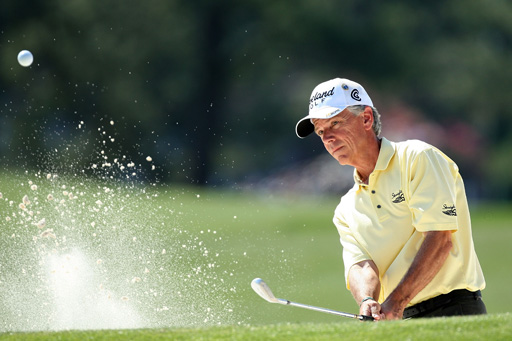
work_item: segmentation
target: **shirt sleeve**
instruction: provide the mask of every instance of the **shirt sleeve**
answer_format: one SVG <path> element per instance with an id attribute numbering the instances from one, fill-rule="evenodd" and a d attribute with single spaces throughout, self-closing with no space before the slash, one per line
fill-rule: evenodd
<path id="1" fill-rule="evenodd" d="M 348 226 L 343 220 L 337 209 L 334 217 L 333 221 L 337 229 L 340 236 L 340 241 L 343 248 L 343 252 L 344 272 L 347 289 L 350 289 L 348 279 L 350 268 L 355 264 L 365 260 L 372 259 L 369 255 L 360 244 L 354 236 Z"/>
<path id="2" fill-rule="evenodd" d="M 410 175 L 408 192 L 409 194 L 409 205 L 412 215 L 413 226 L 420 232 L 451 230 L 457 230 L 456 201 L 456 182 L 459 175 L 457 165 L 440 151 L 434 148 L 430 148 L 419 152 L 411 163 L 408 174 Z"/>

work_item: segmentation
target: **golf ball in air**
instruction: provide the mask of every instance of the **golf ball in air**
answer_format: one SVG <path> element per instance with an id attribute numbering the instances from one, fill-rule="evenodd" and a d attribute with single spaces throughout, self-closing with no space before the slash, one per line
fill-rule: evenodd
<path id="1" fill-rule="evenodd" d="M 19 53 L 17 58 L 20 65 L 24 67 L 27 67 L 31 65 L 33 61 L 33 56 L 31 52 L 27 50 L 23 50 L 20 52 Z"/>

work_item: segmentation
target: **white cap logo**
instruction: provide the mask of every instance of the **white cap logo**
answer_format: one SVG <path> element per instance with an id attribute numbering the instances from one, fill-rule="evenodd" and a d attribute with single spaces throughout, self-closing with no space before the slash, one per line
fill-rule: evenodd
<path id="1" fill-rule="evenodd" d="M 359 91 L 357 89 L 353 89 L 355 90 L 352 90 L 351 95 L 352 98 L 357 101 L 361 101 L 361 98 L 359 96 Z"/>

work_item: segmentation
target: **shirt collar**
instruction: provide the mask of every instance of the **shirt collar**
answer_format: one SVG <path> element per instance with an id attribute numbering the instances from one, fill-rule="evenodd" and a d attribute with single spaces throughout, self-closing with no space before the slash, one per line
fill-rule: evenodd
<path id="1" fill-rule="evenodd" d="M 374 171 L 378 171 L 385 170 L 388 166 L 391 159 L 395 153 L 395 147 L 394 143 L 390 141 L 383 137 L 381 140 L 381 146 L 378 158 L 375 166 Z M 356 169 L 354 169 L 354 180 L 356 184 L 363 184 Z"/>

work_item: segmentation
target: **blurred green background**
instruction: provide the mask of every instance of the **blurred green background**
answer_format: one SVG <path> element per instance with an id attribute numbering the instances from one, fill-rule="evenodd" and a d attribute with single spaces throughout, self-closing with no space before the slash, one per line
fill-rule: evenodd
<path id="1" fill-rule="evenodd" d="M 1 235 L 0 292 L 3 298 L 12 296 L 11 287 L 41 277 L 41 245 L 60 243 L 59 254 L 81 246 L 92 256 L 111 258 L 116 263 L 105 270 L 113 287 L 134 293 L 143 310 L 170 315 L 188 317 L 175 325 L 222 322 L 261 323 L 299 321 L 339 321 L 335 317 L 268 304 L 254 294 L 248 285 L 254 277 L 264 277 L 277 296 L 304 303 L 355 312 L 357 307 L 344 287 L 341 247 L 331 217 L 340 196 L 353 184 L 351 167 L 340 167 L 324 150 L 319 139 L 299 140 L 293 131 L 297 120 L 306 115 L 309 97 L 315 85 L 330 78 L 347 77 L 364 85 L 383 117 L 383 135 L 391 140 L 419 138 L 440 148 L 459 164 L 473 213 L 475 243 L 489 286 L 484 293 L 490 313 L 508 310 L 511 257 L 506 252 L 510 234 L 512 187 L 510 151 L 512 147 L 512 107 L 508 104 L 512 83 L 512 3 L 503 0 L 393 1 L 322 0 L 318 1 L 150 0 L 146 1 L 4 0 L 0 13 L 0 151 Z M 32 181 L 44 182 L 46 173 L 62 175 L 60 187 L 50 182 L 34 201 L 56 235 L 56 241 L 41 238 L 31 230 L 37 219 L 17 207 Z M 39 296 L 49 288 L 36 281 L 34 292 L 25 290 L 19 301 L 3 303 L 5 329 L 22 325 L 33 317 L 23 310 L 25 298 L 36 305 L 50 302 Z M 48 193 L 62 194 L 62 186 L 82 188 L 79 208 L 66 201 L 57 211 L 43 200 Z M 83 185 L 91 180 L 118 181 L 116 196 L 105 197 L 100 211 L 95 205 L 105 185 Z M 20 66 L 15 57 L 24 48 L 34 53 L 34 63 L 28 69 Z M 184 311 L 175 311 L 165 297 L 166 291 L 183 298 Z M 144 291 L 133 287 L 147 260 L 157 269 L 142 277 Z M 146 190 L 158 192 L 148 202 Z M 94 234 L 103 235 L 103 243 L 90 236 Z M 113 234 L 111 224 L 124 229 Z M 189 278 L 191 299 L 185 295 Z M 195 299 L 208 296 L 205 304 Z"/>
<path id="2" fill-rule="evenodd" d="M 512 113 L 509 103 L 512 67 L 512 3 L 502 0 L 484 2 L 475 0 L 423 1 L 371 1 L 337 0 L 259 1 L 255 0 L 181 1 L 177 0 L 121 1 L 5 0 L 0 15 L 0 150 L 5 167 L 40 167 L 39 155 L 51 153 L 60 140 L 78 144 L 69 131 L 75 122 L 83 121 L 92 128 L 114 119 L 117 130 L 116 151 L 137 161 L 151 155 L 159 170 L 146 175 L 153 180 L 228 187 L 253 186 L 284 190 L 303 190 L 311 176 L 305 175 L 286 181 L 291 173 L 295 175 L 312 162 L 323 164 L 321 144 L 314 139 L 302 141 L 294 136 L 294 127 L 297 120 L 307 114 L 307 102 L 315 84 L 336 77 L 351 78 L 365 85 L 383 116 L 383 135 L 393 140 L 420 138 L 441 148 L 459 164 L 472 198 L 508 199 L 512 198 L 512 179 L 509 175 Z M 29 49 L 36 57 L 30 68 L 22 68 L 15 59 L 21 49 Z M 348 179 L 334 188 L 337 193 L 348 186 Z"/>

